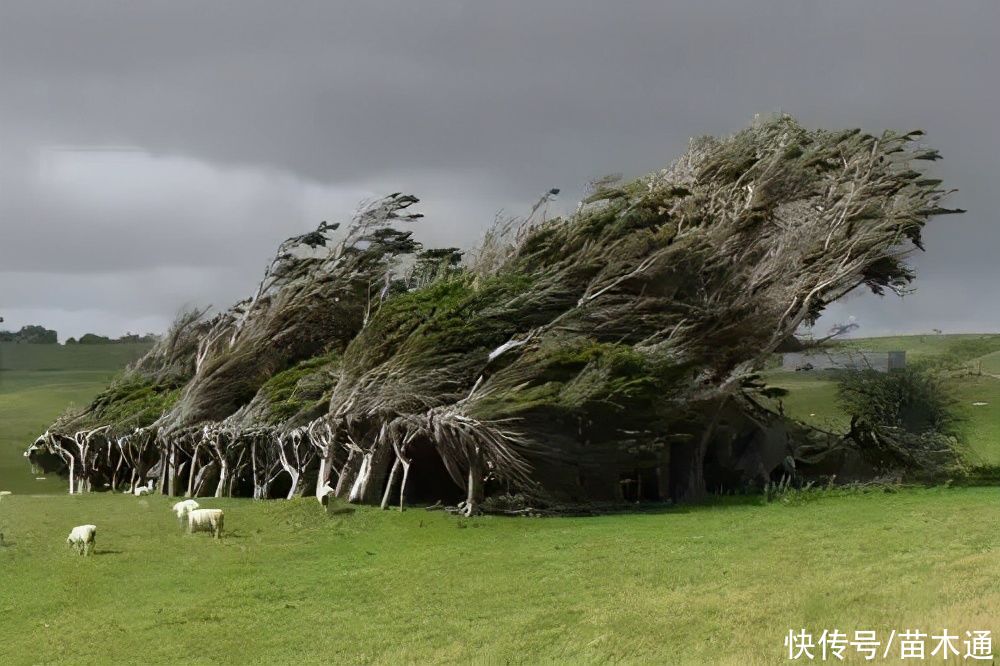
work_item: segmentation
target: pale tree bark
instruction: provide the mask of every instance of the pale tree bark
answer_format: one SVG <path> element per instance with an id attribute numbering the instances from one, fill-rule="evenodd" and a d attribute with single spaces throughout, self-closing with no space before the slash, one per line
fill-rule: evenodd
<path id="1" fill-rule="evenodd" d="M 316 485 L 316 500 L 323 503 L 329 487 L 329 483 L 334 469 L 335 448 L 336 442 L 335 432 L 326 418 L 320 417 L 309 424 L 308 431 L 310 443 L 315 448 L 320 461 Z M 335 491 L 335 495 L 339 496 L 344 477 L 343 471 L 341 471 Z"/>
<path id="2" fill-rule="evenodd" d="M 291 479 L 291 485 L 286 500 L 303 495 L 305 482 L 305 472 L 316 456 L 316 448 L 310 441 L 310 437 L 306 428 L 297 428 L 288 433 L 284 433 L 278 437 L 277 450 L 280 464 Z"/>
<path id="3" fill-rule="evenodd" d="M 477 446 L 469 457 L 469 468 L 467 484 L 467 497 L 463 511 L 464 515 L 470 517 L 480 512 L 480 504 L 484 498 L 483 471 L 482 463 L 478 446 Z"/>
<path id="4" fill-rule="evenodd" d="M 392 489 L 394 485 L 398 470 L 401 466 L 401 461 L 397 456 L 392 466 L 387 484 L 385 488 L 380 506 L 382 510 L 387 510 Z"/>

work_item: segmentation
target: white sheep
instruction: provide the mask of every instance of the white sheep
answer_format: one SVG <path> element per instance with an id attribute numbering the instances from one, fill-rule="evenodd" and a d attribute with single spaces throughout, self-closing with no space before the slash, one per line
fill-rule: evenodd
<path id="1" fill-rule="evenodd" d="M 71 531 L 66 542 L 77 550 L 80 555 L 87 555 L 93 553 L 96 540 L 96 526 L 91 524 L 74 527 Z"/>
<path id="2" fill-rule="evenodd" d="M 178 502 L 173 505 L 172 510 L 176 515 L 179 521 L 184 520 L 189 512 L 200 508 L 200 505 L 194 499 L 187 499 L 182 501 Z"/>
<path id="3" fill-rule="evenodd" d="M 136 487 L 134 491 L 134 496 L 140 496 L 149 495 L 153 493 L 155 489 L 156 480 L 151 480 L 147 485 L 143 486 Z"/>
<path id="4" fill-rule="evenodd" d="M 0 499 L 1 499 L 5 496 L 13 495 L 12 491 L 0 491 Z"/>
<path id="5" fill-rule="evenodd" d="M 212 532 L 215 538 L 220 538 L 223 529 L 224 519 L 224 515 L 222 509 L 196 509 L 188 512 L 188 534 L 200 531 Z"/>

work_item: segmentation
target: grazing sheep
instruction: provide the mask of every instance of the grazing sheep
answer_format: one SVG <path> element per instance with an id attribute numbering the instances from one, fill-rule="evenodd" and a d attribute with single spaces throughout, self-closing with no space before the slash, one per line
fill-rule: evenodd
<path id="1" fill-rule="evenodd" d="M 0 499 L 1 501 L 4 496 L 7 496 L 12 495 L 12 491 L 0 491 Z"/>
<path id="2" fill-rule="evenodd" d="M 335 490 L 329 483 L 325 483 L 321 488 L 317 490 L 316 496 L 320 503 L 326 506 L 329 500 L 329 497 L 335 495 Z"/>
<path id="3" fill-rule="evenodd" d="M 85 555 L 92 554 L 94 549 L 96 538 L 96 526 L 90 524 L 74 527 L 71 531 L 66 542 L 77 550 L 80 555 Z"/>
<path id="4" fill-rule="evenodd" d="M 188 512 L 188 534 L 200 531 L 212 532 L 216 539 L 220 538 L 223 529 L 224 517 L 223 511 L 219 509 L 196 509 Z"/>
<path id="5" fill-rule="evenodd" d="M 198 509 L 200 506 L 194 499 L 187 499 L 182 501 L 178 502 L 173 505 L 172 510 L 176 515 L 179 521 L 184 520 L 187 516 L 189 512 Z"/>
<path id="6" fill-rule="evenodd" d="M 135 496 L 141 496 L 148 495 L 154 493 L 156 480 L 152 480 L 146 485 L 135 488 L 134 493 Z"/>

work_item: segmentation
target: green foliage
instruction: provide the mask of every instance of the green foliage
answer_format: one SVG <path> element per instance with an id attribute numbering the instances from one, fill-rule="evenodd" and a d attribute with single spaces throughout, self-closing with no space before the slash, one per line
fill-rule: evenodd
<path id="1" fill-rule="evenodd" d="M 871 370 L 839 373 L 838 386 L 838 399 L 843 409 L 852 416 L 874 426 L 900 428 L 912 434 L 934 432 L 946 435 L 956 435 L 959 420 L 955 401 L 941 376 L 927 367 L 916 365 L 911 365 L 905 368 L 886 373 Z"/>
<path id="2" fill-rule="evenodd" d="M 95 398 L 86 417 L 100 424 L 106 423 L 112 424 L 118 432 L 151 425 L 178 400 L 182 389 L 177 385 L 153 383 L 133 375 L 126 374 Z"/>
<path id="3" fill-rule="evenodd" d="M 262 396 L 266 403 L 263 420 L 270 425 L 282 423 L 326 396 L 333 382 L 333 373 L 339 364 L 340 356 L 336 351 L 327 354 L 307 359 L 284 371 L 277 373 L 261 386 L 258 396 Z"/>
<path id="4" fill-rule="evenodd" d="M 348 437 L 385 447 L 388 428 L 438 448 L 454 477 L 477 469 L 485 446 L 512 468 L 527 470 L 532 464 L 511 451 L 546 452 L 535 468 L 550 480 L 545 464 L 608 469 L 608 460 L 627 468 L 632 451 L 661 449 L 667 437 L 685 441 L 708 426 L 781 341 L 861 282 L 876 290 L 899 290 L 913 277 L 900 245 L 921 244 L 920 230 L 929 217 L 946 211 L 939 203 L 948 192 L 910 167 L 910 160 L 926 157 L 912 134 L 809 130 L 785 115 L 763 119 L 730 137 L 696 140 L 684 156 L 666 168 L 623 184 L 605 178 L 585 205 L 567 217 L 540 221 L 531 215 L 523 223 L 503 222 L 486 236 L 475 261 L 462 270 L 455 249 L 426 250 L 394 225 L 420 216 L 407 211 L 418 199 L 397 192 L 363 209 L 337 248 L 307 253 L 296 249 L 326 247 L 328 226 L 283 242 L 254 294 L 201 326 L 201 312 L 188 322 L 182 353 L 173 352 L 172 333 L 141 369 L 143 376 L 159 378 L 169 362 L 187 372 L 182 396 L 162 423 L 161 436 L 215 421 L 253 427 L 255 418 L 281 420 L 313 403 L 324 382 L 305 387 L 313 368 L 296 365 L 326 349 L 344 352 L 325 412 Z M 706 454 L 707 439 L 688 452 L 693 471 Z M 735 420 L 748 438 L 763 426 L 749 418 Z M 582 477 L 568 474 L 552 483 L 583 487 Z M 677 498 L 698 493 L 679 480 Z M 120 402 L 142 404 L 149 396 L 135 395 Z M 761 396 L 779 397 L 777 391 L 756 387 Z M 401 268 L 416 264 L 409 283 Z M 690 474 L 693 485 L 703 485 L 701 474 Z"/>
<path id="5" fill-rule="evenodd" d="M 512 372 L 514 385 L 499 388 L 476 404 L 474 414 L 483 419 L 522 416 L 526 413 L 541 410 L 565 416 L 589 414 L 591 418 L 603 415 L 618 414 L 627 420 L 627 412 L 647 414 L 656 408 L 657 399 L 672 369 L 661 364 L 653 357 L 641 354 L 628 345 L 596 342 L 585 338 L 559 338 L 547 341 L 524 355 L 517 363 L 524 368 L 525 373 Z"/>
<path id="6" fill-rule="evenodd" d="M 25 325 L 18 332 L 4 331 L 0 331 L 0 342 L 10 342 L 26 344 L 57 344 L 58 340 L 57 332 L 38 325 Z"/>
<path id="7" fill-rule="evenodd" d="M 91 333 L 87 333 L 79 337 L 78 344 L 109 344 L 113 341 L 108 337 Z"/>
<path id="8" fill-rule="evenodd" d="M 509 334 L 512 318 L 503 308 L 528 291 L 533 283 L 529 277 L 515 273 L 506 273 L 477 280 L 470 275 L 459 273 L 394 298 L 384 303 L 358 337 L 351 344 L 344 356 L 363 364 L 361 368 L 370 368 L 405 349 L 408 359 L 438 363 L 442 354 L 458 351 L 466 353 L 470 350 L 491 349 L 504 342 Z"/>
<path id="9" fill-rule="evenodd" d="M 942 377 L 927 366 L 913 365 L 887 374 L 870 371 L 841 373 L 838 388 L 838 398 L 844 409 L 852 418 L 850 438 L 857 444 L 862 456 L 879 471 L 886 472 L 897 470 L 925 478 L 942 478 L 964 473 L 960 452 L 957 403 L 948 391 Z"/>

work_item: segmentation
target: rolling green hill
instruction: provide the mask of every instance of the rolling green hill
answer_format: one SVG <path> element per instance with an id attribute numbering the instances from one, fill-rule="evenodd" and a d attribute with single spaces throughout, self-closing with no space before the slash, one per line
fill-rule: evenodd
<path id="1" fill-rule="evenodd" d="M 84 407 L 106 385 L 117 372 L 150 348 L 148 344 L 82 345 L 72 346 L 0 343 L 0 490 L 37 493 L 61 492 L 66 486 L 62 480 L 54 477 L 36 481 L 22 455 L 27 445 L 68 406 Z"/>

